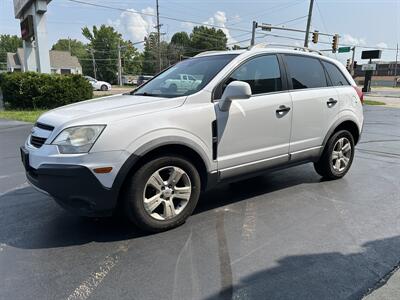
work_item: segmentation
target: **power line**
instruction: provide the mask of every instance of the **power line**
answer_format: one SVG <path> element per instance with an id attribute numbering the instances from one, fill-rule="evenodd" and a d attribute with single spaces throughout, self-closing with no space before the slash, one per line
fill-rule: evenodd
<path id="1" fill-rule="evenodd" d="M 295 6 L 305 1 L 303 0 L 299 1 L 296 1 L 292 3 L 287 4 L 287 3 L 282 5 L 282 4 L 277 5 L 272 7 L 265 11 L 259 14 L 255 15 L 253 14 L 255 13 L 244 15 L 247 17 L 257 18 L 261 16 L 265 17 L 266 16 L 271 15 L 271 14 L 281 10 Z M 240 22 L 235 22 L 230 25 L 232 25 L 241 24 L 239 23 L 248 22 L 246 21 L 238 21 Z"/>
<path id="2" fill-rule="evenodd" d="M 294 21 L 306 18 L 309 16 L 307 15 L 306 15 L 292 19 L 289 20 L 275 25 L 273 26 L 280 26 Z"/>
<path id="3" fill-rule="evenodd" d="M 129 9 L 120 8 L 107 5 L 97 4 L 79 0 L 65 0 L 70 2 L 82 4 L 100 8 L 109 9 L 125 12 L 135 14 L 147 16 L 156 17 L 156 16 L 157 15 L 148 13 L 133 11 Z M 214 27 L 215 28 L 223 29 L 227 29 L 235 31 L 250 32 L 248 29 L 229 27 L 217 25 L 205 24 L 201 22 L 191 20 L 176 18 L 160 15 L 160 19 L 165 19 L 173 21 L 190 23 L 198 25 Z"/>

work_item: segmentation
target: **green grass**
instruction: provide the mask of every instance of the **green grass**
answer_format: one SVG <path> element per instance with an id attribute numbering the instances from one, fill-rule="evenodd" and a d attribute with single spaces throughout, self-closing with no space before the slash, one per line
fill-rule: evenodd
<path id="1" fill-rule="evenodd" d="M 45 112 L 45 110 L 7 110 L 3 111 L 0 111 L 0 118 L 14 120 L 28 122 L 35 123 L 38 118 L 41 114 Z"/>
<path id="2" fill-rule="evenodd" d="M 386 105 L 386 103 L 385 102 L 370 100 L 364 100 L 364 104 L 369 105 Z"/>

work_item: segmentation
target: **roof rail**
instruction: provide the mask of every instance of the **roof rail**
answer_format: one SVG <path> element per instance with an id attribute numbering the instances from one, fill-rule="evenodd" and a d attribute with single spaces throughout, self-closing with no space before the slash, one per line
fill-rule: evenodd
<path id="1" fill-rule="evenodd" d="M 322 56 L 324 56 L 324 55 L 321 51 L 312 49 L 306 47 L 291 45 L 282 44 L 278 44 L 268 43 L 270 44 L 265 43 L 261 43 L 256 45 L 248 47 L 248 50 L 250 50 L 262 48 L 275 47 L 290 48 L 295 50 L 304 51 L 302 52 L 316 53 Z"/>
<path id="2" fill-rule="evenodd" d="M 209 51 L 205 51 L 198 54 L 193 57 L 199 57 L 205 55 L 214 53 L 218 53 L 222 51 L 225 51 L 223 50 L 213 50 Z"/>

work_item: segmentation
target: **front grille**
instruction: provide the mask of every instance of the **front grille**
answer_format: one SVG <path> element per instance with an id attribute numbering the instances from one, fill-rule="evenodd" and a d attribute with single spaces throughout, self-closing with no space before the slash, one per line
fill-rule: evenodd
<path id="1" fill-rule="evenodd" d="M 31 136 L 30 140 L 30 144 L 35 147 L 38 148 L 39 148 L 44 144 L 47 139 L 48 138 L 44 138 L 33 136 Z"/>
<path id="2" fill-rule="evenodd" d="M 37 122 L 34 126 L 41 129 L 51 131 L 55 130 L 54 129 L 54 127 L 50 125 L 45 124 L 38 122 Z"/>

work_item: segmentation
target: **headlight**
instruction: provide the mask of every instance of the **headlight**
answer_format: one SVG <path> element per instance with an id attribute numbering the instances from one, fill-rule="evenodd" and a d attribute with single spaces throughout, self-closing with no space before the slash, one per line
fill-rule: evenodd
<path id="1" fill-rule="evenodd" d="M 60 153 L 66 154 L 87 153 L 92 147 L 104 129 L 106 125 L 89 125 L 87 126 L 82 126 L 67 128 L 62 131 L 55 139 L 51 144 L 57 145 Z"/>

